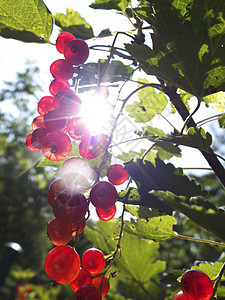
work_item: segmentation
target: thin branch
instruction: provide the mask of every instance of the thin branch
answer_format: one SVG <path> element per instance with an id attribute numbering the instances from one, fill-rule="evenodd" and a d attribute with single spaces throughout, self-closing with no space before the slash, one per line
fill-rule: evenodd
<path id="1" fill-rule="evenodd" d="M 225 170 L 223 166 L 215 155 L 212 149 L 209 146 L 208 151 L 200 150 L 203 155 L 207 161 L 220 181 L 223 187 L 225 188 Z M 179 94 L 177 94 L 177 88 L 175 87 L 169 86 L 165 86 L 164 89 L 165 94 L 169 95 L 170 100 L 184 121 L 187 119 L 190 114 L 187 108 L 183 102 Z M 197 126 L 192 117 L 191 116 L 186 124 L 188 128 Z"/>

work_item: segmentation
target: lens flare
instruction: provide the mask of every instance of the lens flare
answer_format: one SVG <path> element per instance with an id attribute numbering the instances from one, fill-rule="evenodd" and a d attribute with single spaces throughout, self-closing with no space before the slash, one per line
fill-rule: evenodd
<path id="1" fill-rule="evenodd" d="M 107 128 L 112 118 L 113 109 L 113 105 L 108 102 L 105 101 L 104 97 L 101 97 L 99 94 L 83 102 L 82 105 L 81 115 L 86 125 L 90 130 L 92 135 L 96 135 L 102 133 L 103 133 L 104 129 Z"/>

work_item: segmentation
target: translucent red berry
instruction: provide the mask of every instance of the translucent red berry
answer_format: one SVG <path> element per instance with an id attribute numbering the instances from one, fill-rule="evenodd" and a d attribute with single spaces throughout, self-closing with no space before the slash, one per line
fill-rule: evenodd
<path id="1" fill-rule="evenodd" d="M 80 287 L 87 284 L 91 284 L 92 282 L 92 277 L 89 271 L 84 268 L 80 268 L 80 270 L 77 276 L 70 284 L 71 288 L 76 292 Z"/>
<path id="2" fill-rule="evenodd" d="M 31 143 L 33 147 L 37 149 L 41 149 L 42 147 L 42 141 L 45 136 L 49 133 L 49 130 L 45 128 L 38 128 L 36 129 L 35 129 L 31 135 Z"/>
<path id="3" fill-rule="evenodd" d="M 56 218 L 55 218 L 49 222 L 47 226 L 47 232 L 50 239 L 53 244 L 57 246 L 64 245 L 66 245 L 71 240 L 72 236 L 72 231 L 71 224 L 66 222 L 63 223 L 61 222 Z"/>
<path id="4" fill-rule="evenodd" d="M 55 109 L 56 107 L 58 110 L 59 106 L 59 102 L 61 98 L 65 95 L 70 93 L 73 94 L 74 92 L 69 88 L 64 88 L 60 90 L 54 95 L 53 100 L 53 104 Z"/>
<path id="5" fill-rule="evenodd" d="M 38 104 L 37 110 L 40 115 L 43 115 L 53 109 L 54 109 L 53 100 L 53 96 L 45 96 L 41 98 Z"/>
<path id="6" fill-rule="evenodd" d="M 183 293 L 183 291 L 178 292 L 174 297 L 173 300 L 191 300 L 191 299 L 186 297 Z"/>
<path id="7" fill-rule="evenodd" d="M 42 145 L 41 146 L 43 154 L 49 159 L 53 161 L 59 161 L 64 159 L 70 154 L 72 147 L 71 141 L 69 137 L 65 133 L 57 131 L 55 132 L 51 132 L 44 137 L 42 141 Z"/>
<path id="8" fill-rule="evenodd" d="M 58 131 L 62 129 L 66 126 L 67 120 L 67 118 L 63 115 L 59 109 L 53 109 L 44 115 L 44 124 L 46 128 L 50 131 Z"/>
<path id="9" fill-rule="evenodd" d="M 68 42 L 70 42 L 70 41 L 75 39 L 75 36 L 72 34 L 68 32 L 63 32 L 59 34 L 57 39 L 56 42 L 56 50 L 57 48 L 58 52 L 63 53 L 64 49 Z"/>
<path id="10" fill-rule="evenodd" d="M 93 181 L 94 175 L 92 170 L 88 163 L 82 159 L 83 158 L 73 156 L 73 157 L 68 158 L 63 164 L 60 171 L 61 171 L 61 175 L 65 183 L 65 184 L 70 191 L 71 192 L 76 191 L 80 191 L 85 190 L 90 188 L 93 183 Z"/>
<path id="11" fill-rule="evenodd" d="M 70 222 L 71 224 L 77 222 L 81 221 L 84 217 L 88 209 L 88 203 L 86 198 L 82 193 L 76 192 L 72 196 L 68 190 L 64 190 L 64 191 L 60 193 L 57 195 L 53 204 L 53 210 L 54 214 L 57 218 L 63 222 Z"/>
<path id="12" fill-rule="evenodd" d="M 102 134 L 101 135 L 93 136 L 88 136 L 81 140 L 81 142 L 79 146 L 79 152 L 82 157 L 88 159 L 93 159 L 99 156 L 105 149 L 105 147 L 107 143 L 107 136 Z"/>
<path id="13" fill-rule="evenodd" d="M 90 135 L 90 131 L 88 127 L 86 125 L 83 119 L 78 117 L 74 117 L 69 120 L 67 124 L 67 131 L 71 138 L 75 139 L 76 140 L 81 140 Z"/>
<path id="14" fill-rule="evenodd" d="M 31 133 L 27 135 L 26 140 L 26 146 L 28 150 L 32 152 L 37 152 L 41 150 L 39 148 L 35 148 L 31 143 L 31 139 L 32 133 Z"/>
<path id="15" fill-rule="evenodd" d="M 115 185 L 119 185 L 125 182 L 128 178 L 128 173 L 124 168 L 122 165 L 118 164 L 112 164 L 108 169 L 107 173 L 108 179 L 111 183 Z"/>
<path id="16" fill-rule="evenodd" d="M 104 269 L 105 265 L 105 261 L 103 252 L 98 249 L 94 248 L 89 248 L 91 249 L 86 250 L 83 255 L 81 260 L 82 262 L 82 267 L 88 270 L 92 275 L 96 275 L 98 274 Z"/>
<path id="17" fill-rule="evenodd" d="M 74 39 L 67 44 L 64 49 L 64 55 L 65 59 L 73 65 L 78 66 L 82 65 L 87 59 L 89 55 L 89 48 L 86 42 L 80 39 Z"/>
<path id="18" fill-rule="evenodd" d="M 100 289 L 102 296 L 103 297 L 107 294 L 110 288 L 110 286 L 108 278 L 106 277 L 103 278 L 103 274 L 102 276 L 99 276 L 92 279 L 92 284 L 96 286 Z"/>
<path id="19" fill-rule="evenodd" d="M 116 212 L 116 205 L 113 205 L 112 207 L 108 209 L 104 209 L 104 210 L 96 208 L 96 212 L 100 220 L 104 221 L 108 221 L 110 220 L 115 216 Z"/>
<path id="20" fill-rule="evenodd" d="M 54 95 L 60 90 L 66 88 L 70 88 L 70 85 L 68 81 L 57 78 L 52 81 L 51 82 L 49 88 L 50 93 L 53 95 Z"/>
<path id="21" fill-rule="evenodd" d="M 90 192 L 90 200 L 93 205 L 97 208 L 102 210 L 111 208 L 115 203 L 117 199 L 118 196 L 117 191 L 113 184 L 112 184 L 109 182 L 105 181 L 101 181 L 94 185 Z"/>
<path id="22" fill-rule="evenodd" d="M 72 236 L 76 236 L 76 234 L 80 234 L 84 229 L 86 225 L 86 223 L 85 219 L 80 220 L 82 221 L 77 222 L 73 222 L 72 225 Z"/>
<path id="23" fill-rule="evenodd" d="M 102 299 L 100 291 L 97 287 L 91 284 L 86 284 L 79 288 L 80 289 L 76 292 L 75 299 L 76 300 L 100 300 Z"/>
<path id="24" fill-rule="evenodd" d="M 213 291 L 213 285 L 211 280 L 208 275 L 201 271 L 197 270 L 189 270 L 182 276 L 181 283 L 181 287 L 183 292 L 185 296 L 200 300 L 208 300 L 212 297 Z"/>
<path id="25" fill-rule="evenodd" d="M 81 109 L 81 100 L 76 94 L 72 93 L 68 93 L 61 97 L 60 101 L 59 102 L 59 108 L 60 112 L 66 116 L 75 116 L 79 114 Z"/>
<path id="26" fill-rule="evenodd" d="M 43 117 L 43 116 L 40 115 L 40 116 L 35 117 L 32 122 L 31 126 L 33 130 L 37 129 L 38 128 L 45 128 Z"/>
<path id="27" fill-rule="evenodd" d="M 48 191 L 48 201 L 50 206 L 53 206 L 54 201 L 56 196 L 61 192 L 64 190 L 65 190 L 65 186 L 64 181 L 60 178 L 58 178 L 54 180 L 50 185 Z"/>
<path id="28" fill-rule="evenodd" d="M 78 275 L 80 268 L 80 260 L 79 256 L 75 250 L 71 247 L 68 245 L 61 245 L 63 246 L 58 246 L 52 249 L 48 254 L 45 261 L 45 270 L 49 277 L 50 277 L 55 281 L 62 284 L 66 284 L 69 283 L 74 280 L 77 275 Z"/>
<path id="29" fill-rule="evenodd" d="M 105 86 L 101 85 L 100 87 L 99 85 L 98 91 L 98 95 L 99 93 L 102 97 L 103 96 L 104 99 L 107 99 L 109 96 L 109 90 L 107 86 Z"/>
<path id="30" fill-rule="evenodd" d="M 64 80 L 68 80 L 72 78 L 74 73 L 74 71 L 73 67 L 69 62 L 64 59 L 58 59 L 51 64 L 50 68 L 50 72 L 54 78 L 59 78 Z"/>

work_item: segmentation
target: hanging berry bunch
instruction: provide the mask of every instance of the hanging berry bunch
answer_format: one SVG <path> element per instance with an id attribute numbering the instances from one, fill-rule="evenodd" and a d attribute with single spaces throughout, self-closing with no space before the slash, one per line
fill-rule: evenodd
<path id="1" fill-rule="evenodd" d="M 79 235 L 84 229 L 86 225 L 86 221 L 90 216 L 89 204 L 93 205 L 100 220 L 105 221 L 111 220 L 116 215 L 116 203 L 118 195 L 115 185 L 120 185 L 128 179 L 128 174 L 122 165 L 115 164 L 110 166 L 107 173 L 108 181 L 100 181 L 93 176 L 93 171 L 86 160 L 91 160 L 97 157 L 103 152 L 107 153 L 108 136 L 102 132 L 93 136 L 84 119 L 80 113 L 83 105 L 81 99 L 70 86 L 69 80 L 73 77 L 74 69 L 82 65 L 87 59 L 89 55 L 89 48 L 85 41 L 75 38 L 71 33 L 63 32 L 58 37 L 56 44 L 57 51 L 64 55 L 64 59 L 59 59 L 53 62 L 50 67 L 50 72 L 54 78 L 50 84 L 49 89 L 51 95 L 44 96 L 40 99 L 37 109 L 39 115 L 35 117 L 32 123 L 33 132 L 28 135 L 26 141 L 27 148 L 34 152 L 42 150 L 45 157 L 53 161 L 65 160 L 60 169 L 61 177 L 54 180 L 50 185 L 48 191 L 48 201 L 53 211 L 55 218 L 50 221 L 47 226 L 47 233 L 51 241 L 55 246 L 48 254 L 45 261 L 45 271 L 53 281 L 62 284 L 69 284 L 76 293 L 75 299 L 97 300 L 102 298 L 108 293 L 110 286 L 107 274 L 106 260 L 104 255 L 99 249 L 93 248 L 88 249 L 81 258 L 75 250 Z M 72 140 L 76 141 L 81 157 L 68 157 L 72 148 Z M 111 113 L 108 124 L 104 124 L 103 129 L 111 130 L 115 119 Z M 104 100 L 108 98 L 108 87 L 100 86 L 97 92 L 104 94 Z M 67 245 L 74 236 L 74 246 Z M 89 189 L 90 193 L 88 198 L 83 194 Z M 108 103 L 108 107 L 113 111 L 113 106 Z"/>

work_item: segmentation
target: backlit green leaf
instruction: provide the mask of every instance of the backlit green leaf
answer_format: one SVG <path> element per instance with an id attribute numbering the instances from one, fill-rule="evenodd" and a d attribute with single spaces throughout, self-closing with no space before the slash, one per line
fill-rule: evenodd
<path id="1" fill-rule="evenodd" d="M 79 38 L 85 40 L 94 37 L 93 30 L 91 26 L 85 21 L 85 19 L 81 17 L 79 13 L 73 10 L 74 9 L 67 8 L 66 13 L 66 15 L 65 15 L 61 13 L 57 13 L 54 17 L 56 25 L 60 27 L 62 31 L 66 31 L 71 33 L 77 38 Z"/>
<path id="2" fill-rule="evenodd" d="M 131 0 L 96 0 L 89 6 L 95 9 L 113 9 L 121 11 L 125 11 L 126 7 L 130 5 Z"/>
<path id="3" fill-rule="evenodd" d="M 9 0 L 0 0 L 0 35 L 6 38 L 11 38 L 22 41 L 27 42 L 37 42 L 39 43 L 48 42 L 52 31 L 53 22 L 51 13 L 46 6 L 42 0 L 15 0 L 17 1 Z"/>
<path id="4" fill-rule="evenodd" d="M 136 220 L 132 219 L 130 222 L 126 221 L 124 229 L 125 231 L 138 237 L 141 238 L 157 241 L 162 241 L 173 238 L 175 235 L 173 231 L 173 225 L 176 225 L 176 221 L 172 216 L 166 215 L 163 215 L 159 216 L 155 216 L 143 218 L 139 218 Z"/>
<path id="5" fill-rule="evenodd" d="M 176 210 L 178 210 L 196 223 L 214 234 L 222 240 L 225 241 L 225 234 L 224 230 L 225 224 L 225 211 L 222 209 L 217 209 L 211 202 L 203 201 L 197 201 L 193 200 L 190 202 L 184 197 L 179 197 L 172 193 L 167 191 L 153 191 L 152 194 L 162 199 Z"/>
<path id="6" fill-rule="evenodd" d="M 150 121 L 157 114 L 161 114 L 167 105 L 168 101 L 163 92 L 157 93 L 155 92 L 154 88 L 150 87 L 147 87 L 142 89 L 137 93 L 140 101 L 136 101 L 132 104 L 130 104 L 126 105 L 125 109 L 129 114 L 129 116 L 135 119 L 135 122 L 139 122 L 144 123 Z M 150 83 L 146 80 L 141 80 L 145 83 Z"/>
<path id="7" fill-rule="evenodd" d="M 154 7 L 154 15 L 148 5 L 144 5 L 137 10 L 137 14 L 155 28 L 151 34 L 153 46 L 132 44 L 125 46 L 129 53 L 138 61 L 145 72 L 150 75 L 154 75 L 162 79 L 168 83 L 200 98 L 210 94 L 225 90 L 225 70 L 224 63 L 225 59 L 224 52 L 225 34 L 224 36 L 225 20 L 223 12 L 225 9 L 225 2 L 222 0 L 215 1 L 199 0 L 196 1 L 192 0 L 176 0 L 172 1 L 168 0 L 155 0 L 150 2 Z"/>
<path id="8" fill-rule="evenodd" d="M 124 232 L 122 238 L 121 246 L 122 250 L 120 259 L 116 259 L 115 263 L 119 271 L 124 273 L 127 276 L 137 282 L 142 283 L 147 282 L 153 276 L 164 271 L 165 269 L 165 262 L 161 261 L 155 261 L 155 256 L 159 247 L 158 243 L 153 242 L 148 240 L 140 239 L 133 235 Z M 109 254 L 111 252 L 115 249 L 117 241 L 112 239 L 119 233 L 119 223 L 114 221 L 106 222 L 99 221 L 90 228 L 87 228 L 86 232 L 93 243 L 97 247 L 103 251 L 105 255 Z"/>

